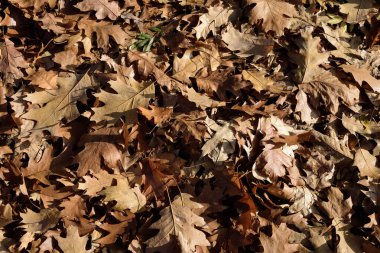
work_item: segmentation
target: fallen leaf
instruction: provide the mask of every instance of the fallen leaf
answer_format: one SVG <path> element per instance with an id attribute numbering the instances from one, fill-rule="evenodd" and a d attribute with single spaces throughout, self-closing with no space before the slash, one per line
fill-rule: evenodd
<path id="1" fill-rule="evenodd" d="M 96 11 L 96 12 L 95 16 L 99 19 L 104 19 L 107 17 L 112 20 L 116 20 L 121 14 L 121 10 L 119 6 L 117 1 L 99 0 L 83 0 L 74 6 L 84 12 L 89 11 Z"/>
<path id="2" fill-rule="evenodd" d="M 41 107 L 30 110 L 21 117 L 36 121 L 34 129 L 48 129 L 58 124 L 63 120 L 69 122 L 80 116 L 79 112 L 75 103 L 86 96 L 86 91 L 87 89 L 96 87 L 96 84 L 92 77 L 87 73 L 83 75 L 75 74 L 70 73 L 64 76 L 59 76 L 57 81 L 60 89 L 52 90 L 46 90 L 33 93 L 27 95 L 26 100 L 31 102 L 35 105 L 40 105 Z"/>
<path id="3" fill-rule="evenodd" d="M 161 247 L 166 246 L 170 243 L 173 243 L 173 239 L 178 242 L 182 252 L 187 253 L 195 252 L 196 246 L 210 246 L 210 242 L 206 239 L 206 235 L 193 226 L 201 227 L 206 225 L 204 219 L 194 213 L 192 210 L 202 208 L 201 204 L 191 201 L 191 195 L 182 192 L 181 196 L 177 196 L 171 203 L 170 206 L 165 207 L 160 213 L 161 217 L 157 222 L 150 226 L 150 228 L 159 230 L 158 234 L 144 242 L 148 245 L 148 252 L 152 252 Z"/>
<path id="4" fill-rule="evenodd" d="M 380 169 L 376 165 L 377 160 L 375 156 L 374 156 L 368 151 L 364 149 L 358 149 L 355 154 L 354 162 L 353 165 L 357 167 L 358 167 L 360 174 L 361 177 L 367 176 L 374 179 L 380 179 Z"/>
<path id="5" fill-rule="evenodd" d="M 272 231 L 272 235 L 268 237 L 265 233 L 260 233 L 260 237 L 259 238 L 262 245 L 264 249 L 264 252 L 285 252 L 287 253 L 298 252 L 299 245 L 290 243 L 289 241 L 293 231 L 287 227 L 285 223 L 281 223 L 279 226 L 271 225 Z"/>
<path id="6" fill-rule="evenodd" d="M 66 230 L 67 232 L 66 237 L 56 236 L 55 238 L 58 242 L 60 249 L 64 252 L 87 253 L 86 246 L 88 240 L 88 236 L 79 237 L 78 229 L 74 226 L 69 226 Z"/>
<path id="7" fill-rule="evenodd" d="M 196 38 L 198 39 L 202 38 L 206 39 L 207 35 L 211 32 L 214 34 L 216 34 L 217 29 L 226 24 L 234 13 L 234 9 L 224 8 L 224 7 L 220 5 L 215 5 L 217 6 L 212 6 L 208 8 L 208 13 L 204 14 L 199 18 L 200 24 L 196 27 L 195 28 L 196 34 Z"/>
<path id="8" fill-rule="evenodd" d="M 272 51 L 274 44 L 273 40 L 262 36 L 255 36 L 248 33 L 243 33 L 236 29 L 231 25 L 229 25 L 224 33 L 222 33 L 222 40 L 227 44 L 227 48 L 234 52 L 237 51 L 235 54 L 241 57 L 248 57 L 253 55 L 258 56 L 265 56 Z"/>
<path id="9" fill-rule="evenodd" d="M 144 195 L 140 192 L 140 188 L 137 184 L 134 188 L 129 187 L 129 183 L 126 179 L 122 180 L 119 179 L 116 186 L 109 186 L 99 193 L 100 195 L 104 195 L 105 197 L 104 201 L 108 202 L 109 201 L 115 201 L 118 203 L 112 208 L 118 211 L 122 211 L 128 208 L 133 214 L 139 211 L 144 207 L 146 203 L 146 199 Z"/>
<path id="10" fill-rule="evenodd" d="M 251 24 L 259 24 L 261 19 L 262 21 L 261 25 L 264 31 L 274 31 L 276 35 L 283 35 L 284 29 L 290 27 L 292 20 L 291 18 L 297 15 L 297 12 L 295 8 L 292 4 L 282 1 L 274 0 L 247 0 L 246 3 L 249 4 L 256 4 L 254 8 L 250 11 L 249 20 Z"/>
<path id="11" fill-rule="evenodd" d="M 41 209 L 39 213 L 37 213 L 29 209 L 28 209 L 26 213 L 21 213 L 20 215 L 22 219 L 23 227 L 27 232 L 38 233 L 43 233 L 52 228 L 55 227 L 59 220 L 59 210 L 55 208 L 51 208 L 49 209 Z"/>
<path id="12" fill-rule="evenodd" d="M 11 80 L 20 78 L 24 76 L 24 75 L 21 70 L 22 69 L 28 68 L 29 66 L 28 62 L 26 62 L 22 53 L 21 53 L 15 48 L 14 44 L 9 38 L 5 37 L 3 43 L 1 43 L 0 50 L 0 70 L 3 75 L 4 79 L 8 80 L 9 79 Z"/>

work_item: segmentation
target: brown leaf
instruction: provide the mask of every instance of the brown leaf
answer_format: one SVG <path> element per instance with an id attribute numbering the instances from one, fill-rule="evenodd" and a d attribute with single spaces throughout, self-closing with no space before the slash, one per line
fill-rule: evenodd
<path id="1" fill-rule="evenodd" d="M 43 233 L 52 228 L 55 227 L 59 220 L 59 210 L 55 208 L 51 208 L 49 209 L 43 209 L 38 213 L 35 212 L 29 209 L 28 208 L 26 213 L 21 213 L 20 215 L 22 219 L 23 227 L 27 232 L 38 233 Z"/>
<path id="2" fill-rule="evenodd" d="M 327 193 L 327 197 L 328 201 L 322 201 L 318 204 L 322 210 L 322 211 L 326 213 L 330 219 L 336 219 L 340 220 L 342 219 L 346 219 L 351 212 L 352 202 L 351 198 L 345 198 L 342 192 L 336 187 L 331 187 L 328 191 Z"/>
<path id="3" fill-rule="evenodd" d="M 372 90 L 378 93 L 380 93 L 380 80 L 377 79 L 372 76 L 370 71 L 368 69 L 362 68 L 358 68 L 352 65 L 345 65 L 341 66 L 345 72 L 350 73 L 351 73 L 355 80 L 361 85 L 365 82 L 370 86 Z"/>
<path id="4" fill-rule="evenodd" d="M 117 144 L 123 143 L 122 136 L 118 132 L 118 128 L 102 128 L 82 137 L 80 141 L 80 145 L 84 145 L 86 147 L 75 157 L 74 162 L 79 163 L 79 167 L 77 173 L 79 177 L 83 176 L 89 171 L 96 173 L 101 170 L 103 165 L 102 160 L 105 165 L 111 168 L 117 167 L 121 158 L 121 151 L 117 148 Z"/>
<path id="5" fill-rule="evenodd" d="M 287 227 L 285 223 L 281 223 L 279 226 L 271 225 L 272 231 L 271 237 L 266 235 L 267 234 L 261 233 L 259 238 L 262 245 L 264 249 L 264 252 L 282 252 L 287 253 L 298 252 L 298 249 L 299 245 L 290 243 L 290 238 L 293 232 L 292 230 Z"/>
<path id="6" fill-rule="evenodd" d="M 173 108 L 156 107 L 156 106 L 149 105 L 149 107 L 151 110 L 140 107 L 138 108 L 142 115 L 148 119 L 148 120 L 152 120 L 153 119 L 154 124 L 158 126 L 162 126 L 162 124 L 170 119 L 173 113 Z"/>
<path id="7" fill-rule="evenodd" d="M 297 15 L 297 12 L 295 8 L 292 4 L 282 1 L 274 0 L 246 0 L 247 5 L 252 4 L 256 4 L 254 8 L 250 11 L 249 20 L 251 24 L 255 24 L 260 23 L 260 20 L 262 20 L 261 26 L 262 26 L 264 31 L 274 31 L 276 35 L 281 35 L 284 33 L 284 29 L 290 27 L 292 19 L 287 17 L 292 17 Z"/>
<path id="8" fill-rule="evenodd" d="M 360 174 L 361 177 L 367 176 L 374 179 L 380 179 L 380 168 L 376 166 L 377 158 L 368 151 L 364 149 L 358 149 L 356 152 L 353 165 L 358 167 Z"/>
<path id="9" fill-rule="evenodd" d="M 58 73 L 54 71 L 51 70 L 47 71 L 45 69 L 41 69 L 40 67 L 40 69 L 30 76 L 29 75 L 28 79 L 31 80 L 31 84 L 36 85 L 41 88 L 46 89 L 57 89 L 58 87 Z"/>
<path id="10" fill-rule="evenodd" d="M 161 218 L 150 227 L 150 228 L 159 230 L 158 234 L 151 238 L 145 242 L 148 246 L 148 252 L 153 252 L 161 247 L 165 247 L 165 249 L 169 250 L 168 246 L 174 240 L 178 242 L 182 252 L 187 253 L 194 252 L 196 248 L 196 245 L 201 246 L 207 246 L 211 245 L 204 234 L 193 226 L 201 227 L 206 225 L 204 219 L 194 213 L 192 210 L 202 208 L 201 204 L 191 201 L 191 195 L 184 193 L 177 197 L 171 202 L 170 206 L 166 207 L 160 212 Z"/>
<path id="11" fill-rule="evenodd" d="M 4 79 L 9 80 L 18 79 L 23 77 L 23 72 L 19 69 L 24 69 L 29 67 L 29 63 L 25 61 L 23 54 L 18 51 L 14 46 L 14 44 L 9 38 L 5 37 L 3 43 L 1 43 L 0 48 L 0 70 L 4 78 Z"/>
<path id="12" fill-rule="evenodd" d="M 88 238 L 87 236 L 80 237 L 78 231 L 78 229 L 74 226 L 69 226 L 66 230 L 67 232 L 66 237 L 56 236 L 55 237 L 55 238 L 58 242 L 58 244 L 60 248 L 63 252 L 87 253 L 86 246 Z"/>
<path id="13" fill-rule="evenodd" d="M 253 172 L 255 176 L 261 179 L 269 179 L 273 181 L 276 181 L 278 177 L 282 177 L 285 176 L 287 168 L 293 166 L 293 158 L 283 152 L 279 147 L 275 149 L 265 150 L 259 155 L 253 168 Z"/>
<path id="14" fill-rule="evenodd" d="M 96 18 L 99 19 L 104 19 L 107 17 L 112 20 L 116 20 L 121 14 L 121 10 L 119 6 L 117 1 L 99 0 L 84 0 L 79 3 L 78 3 L 74 6 L 76 7 L 82 11 L 86 12 L 87 11 L 96 11 Z"/>

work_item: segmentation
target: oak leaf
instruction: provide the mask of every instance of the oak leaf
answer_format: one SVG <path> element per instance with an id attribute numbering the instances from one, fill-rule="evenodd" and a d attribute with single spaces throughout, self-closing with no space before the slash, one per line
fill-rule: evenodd
<path id="1" fill-rule="evenodd" d="M 139 187 L 137 184 L 134 188 L 130 188 L 128 180 L 124 179 L 125 180 L 119 179 L 116 186 L 109 186 L 99 193 L 100 195 L 104 195 L 105 197 L 104 201 L 108 202 L 109 201 L 115 201 L 118 203 L 112 208 L 118 211 L 122 211 L 128 209 L 133 213 L 140 211 L 145 206 L 146 202 L 146 198 L 141 192 Z"/>
<path id="2" fill-rule="evenodd" d="M 104 189 L 106 187 L 111 186 L 114 181 L 114 180 L 123 179 L 124 177 L 120 175 L 110 174 L 105 170 L 101 170 L 91 175 L 87 175 L 82 177 L 84 181 L 83 182 L 79 182 L 78 187 L 79 190 L 85 190 L 84 194 L 89 196 L 92 197 L 97 195 L 97 193 Z"/>
<path id="3" fill-rule="evenodd" d="M 193 212 L 194 209 L 198 209 L 203 207 L 202 205 L 191 200 L 191 195 L 184 193 L 179 197 L 178 195 L 170 204 L 170 206 L 166 207 L 160 212 L 161 218 L 150 227 L 150 228 L 159 230 L 158 234 L 144 242 L 148 245 L 149 252 L 154 252 L 158 247 L 168 246 L 168 244 L 173 243 L 173 240 L 178 241 L 182 253 L 190 253 L 195 251 L 197 245 L 200 246 L 210 246 L 210 242 L 206 239 L 206 235 L 193 226 L 201 227 L 206 225 L 204 219 Z"/>
<path id="4" fill-rule="evenodd" d="M 319 67 L 319 65 L 327 62 L 330 53 L 324 52 L 319 52 L 320 42 L 321 41 L 319 37 L 313 37 L 312 33 L 312 29 L 306 29 L 301 32 L 301 40 L 297 40 L 296 42 L 300 49 L 298 53 L 289 53 L 292 61 L 296 63 L 298 66 L 296 73 L 296 81 L 300 83 L 304 83 L 308 82 L 313 81 L 314 77 L 324 70 Z"/>
<path id="5" fill-rule="evenodd" d="M 200 24 L 196 27 L 195 28 L 196 33 L 196 37 L 197 39 L 204 38 L 204 40 L 211 31 L 215 36 L 217 29 L 226 24 L 232 17 L 234 10 L 232 9 L 226 8 L 220 5 L 216 5 L 218 6 L 212 6 L 208 8 L 208 13 L 204 14 L 199 18 L 200 22 Z"/>
<path id="6" fill-rule="evenodd" d="M 28 94 L 25 100 L 32 102 L 35 105 L 40 105 L 40 108 L 31 109 L 21 117 L 36 121 L 34 129 L 46 129 L 58 124 L 63 120 L 69 122 L 80 116 L 80 114 L 77 108 L 76 103 L 81 99 L 86 96 L 86 90 L 90 88 L 94 88 L 96 85 L 92 77 L 87 73 L 82 75 L 70 73 L 64 76 L 62 75 L 58 77 L 58 81 L 59 89 L 53 90 L 46 90 Z"/>
<path id="7" fill-rule="evenodd" d="M 266 235 L 267 234 L 261 233 L 259 238 L 262 245 L 264 249 L 264 252 L 284 252 L 289 253 L 298 252 L 299 245 L 290 243 L 290 238 L 293 232 L 291 229 L 289 229 L 285 223 L 281 223 L 279 226 L 271 225 L 272 231 L 271 237 Z"/>
<path id="8" fill-rule="evenodd" d="M 77 27 L 85 32 L 84 33 L 87 37 L 91 38 L 93 33 L 97 34 L 96 35 L 97 40 L 97 46 L 102 49 L 106 51 L 110 48 L 110 37 L 112 37 L 116 43 L 120 45 L 124 45 L 125 40 L 133 38 L 127 34 L 119 25 L 114 25 L 108 22 L 102 21 L 98 22 L 93 20 L 87 19 L 81 19 Z M 99 1 L 95 0 L 93 1 Z"/>
<path id="9" fill-rule="evenodd" d="M 311 82 L 302 84 L 298 87 L 309 95 L 309 102 L 316 110 L 320 105 L 322 101 L 327 108 L 332 114 L 336 114 L 338 110 L 341 103 L 340 100 L 347 106 L 352 106 L 356 105 L 359 101 L 359 97 L 360 91 L 356 86 L 350 84 L 346 84 L 342 82 L 329 71 L 324 71 L 314 78 Z"/>
<path id="10" fill-rule="evenodd" d="M 117 144 L 123 143 L 123 140 L 121 136 L 118 132 L 118 129 L 109 127 L 110 128 L 102 128 L 86 135 L 81 138 L 79 145 L 83 145 L 86 147 L 75 157 L 74 162 L 79 163 L 79 167 L 77 173 L 79 177 L 83 176 L 90 170 L 96 173 L 102 169 L 103 163 L 109 167 L 113 168 L 117 167 L 119 162 L 121 158 L 121 151 L 117 148 Z"/>
<path id="11" fill-rule="evenodd" d="M 359 85 L 363 85 L 363 82 L 367 83 L 371 88 L 374 92 L 380 93 L 380 80 L 377 79 L 372 76 L 370 71 L 368 69 L 362 68 L 358 68 L 352 65 L 342 65 L 343 70 L 348 73 L 352 74 L 352 75 Z"/>
<path id="12" fill-rule="evenodd" d="M 96 11 L 96 12 L 95 16 L 99 19 L 104 19 L 107 17 L 112 20 L 116 20 L 121 14 L 121 10 L 119 6 L 117 1 L 99 0 L 84 0 L 81 2 L 76 4 L 75 7 L 85 12 L 88 11 Z"/>
<path id="13" fill-rule="evenodd" d="M 5 37 L 3 43 L 1 43 L 0 48 L 0 70 L 2 74 L 4 79 L 9 80 L 22 78 L 23 74 L 20 68 L 28 68 L 29 66 L 28 62 L 26 62 L 22 53 L 21 53 L 15 48 L 14 44 L 9 38 Z"/>
<path id="14" fill-rule="evenodd" d="M 64 252 L 87 253 L 86 246 L 88 238 L 88 236 L 86 236 L 80 237 L 78 230 L 78 228 L 74 226 L 69 226 L 66 230 L 67 232 L 66 237 L 56 236 L 55 237 L 55 238 L 58 242 L 59 247 L 60 247 L 63 252 Z"/>
<path id="15" fill-rule="evenodd" d="M 162 126 L 162 124 L 170 119 L 173 113 L 173 108 L 158 107 L 150 105 L 149 107 L 151 110 L 141 107 L 138 108 L 142 115 L 148 119 L 148 120 L 152 120 L 153 119 L 154 124 L 158 126 Z"/>
<path id="16" fill-rule="evenodd" d="M 58 73 L 55 71 L 51 70 L 47 71 L 41 68 L 33 74 L 31 75 L 26 79 L 31 80 L 31 84 L 36 85 L 41 88 L 46 89 L 57 89 L 58 87 Z"/>
<path id="17" fill-rule="evenodd" d="M 189 49 L 185 51 L 185 52 L 181 58 L 177 56 L 174 57 L 173 66 L 173 73 L 174 75 L 172 77 L 180 81 L 189 84 L 191 83 L 190 77 L 195 77 L 200 70 L 210 64 L 207 58 L 203 55 L 202 56 L 202 52 L 198 55 L 194 57 L 192 56 L 193 50 Z"/>
<path id="18" fill-rule="evenodd" d="M 293 158 L 285 153 L 283 151 L 281 148 L 274 148 L 276 149 L 265 150 L 260 154 L 255 163 L 252 170 L 255 177 L 261 179 L 265 179 L 271 181 L 276 181 L 278 177 L 282 177 L 286 175 L 286 168 L 293 166 Z"/>
<path id="19" fill-rule="evenodd" d="M 116 94 L 110 93 L 103 90 L 95 96 L 101 101 L 105 103 L 105 105 L 101 107 L 93 108 L 94 114 L 91 119 L 98 122 L 105 120 L 108 124 L 116 122 L 120 117 L 124 116 L 127 125 L 136 121 L 136 113 L 138 107 L 147 107 L 150 99 L 155 96 L 155 88 L 152 81 L 140 82 L 136 81 L 133 76 L 124 76 L 119 74 L 116 80 L 109 81 L 112 88 L 118 93 Z"/>
<path id="20" fill-rule="evenodd" d="M 297 15 L 297 11 L 293 5 L 284 1 L 276 0 L 246 0 L 247 4 L 256 4 L 254 8 L 250 12 L 249 20 L 251 24 L 255 24 L 260 23 L 260 19 L 262 21 L 261 27 L 262 25 L 264 32 L 274 31 L 276 35 L 281 35 L 284 33 L 284 29 L 289 27 L 292 21 L 292 17 Z"/>
<path id="21" fill-rule="evenodd" d="M 346 20 L 348 24 L 349 23 L 355 24 L 370 18 L 372 14 L 373 15 L 376 14 L 377 10 L 375 7 L 375 1 L 371 0 L 348 0 L 348 2 L 340 5 L 340 12 L 346 14 L 347 14 Z"/>
<path id="22" fill-rule="evenodd" d="M 55 227 L 59 220 L 59 210 L 55 208 L 51 208 L 49 209 L 41 209 L 39 213 L 37 213 L 29 209 L 28 209 L 26 213 L 20 213 L 22 220 L 23 225 L 22 226 L 27 232 L 38 233 L 43 233 L 52 228 Z"/>
<path id="23" fill-rule="evenodd" d="M 322 211 L 327 214 L 327 216 L 331 219 L 335 219 L 338 221 L 340 221 L 348 218 L 349 214 L 353 211 L 351 210 L 353 204 L 351 198 L 351 197 L 346 198 L 338 187 L 332 187 L 328 189 L 327 196 L 328 201 L 320 201 L 319 205 Z"/>
<path id="24" fill-rule="evenodd" d="M 360 174 L 361 177 L 367 176 L 374 179 L 380 179 L 380 169 L 376 165 L 377 160 L 375 156 L 374 156 L 368 151 L 364 149 L 358 149 L 356 152 L 353 165 L 358 167 Z"/>
<path id="25" fill-rule="evenodd" d="M 274 44 L 273 40 L 266 38 L 263 36 L 255 36 L 251 34 L 247 33 L 243 33 L 236 29 L 231 25 L 229 25 L 224 33 L 222 33 L 222 40 L 227 44 L 227 48 L 233 51 L 239 51 L 235 53 L 235 54 L 241 57 L 248 57 L 253 55 L 258 56 L 265 56 L 272 51 Z"/>

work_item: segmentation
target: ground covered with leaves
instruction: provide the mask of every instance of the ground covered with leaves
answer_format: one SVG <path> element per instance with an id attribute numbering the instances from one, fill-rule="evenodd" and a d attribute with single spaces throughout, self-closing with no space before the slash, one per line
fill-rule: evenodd
<path id="1" fill-rule="evenodd" d="M 380 160 L 380 52 L 379 48 L 380 30 L 379 6 L 371 0 L 69 0 L 1 0 L 0 87 L 0 252 L 189 252 L 269 252 L 372 253 L 380 251 Z"/>

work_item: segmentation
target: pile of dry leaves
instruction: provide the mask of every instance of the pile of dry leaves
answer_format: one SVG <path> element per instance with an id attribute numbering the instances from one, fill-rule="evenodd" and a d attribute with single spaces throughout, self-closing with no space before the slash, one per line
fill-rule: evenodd
<path id="1" fill-rule="evenodd" d="M 0 252 L 199 252 L 268 252 L 373 253 L 380 250 L 380 112 L 380 14 L 376 0 L 24 0 L 1 0 L 0 85 Z"/>

